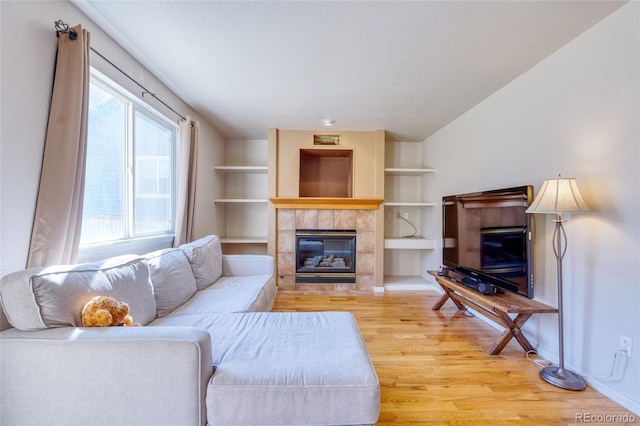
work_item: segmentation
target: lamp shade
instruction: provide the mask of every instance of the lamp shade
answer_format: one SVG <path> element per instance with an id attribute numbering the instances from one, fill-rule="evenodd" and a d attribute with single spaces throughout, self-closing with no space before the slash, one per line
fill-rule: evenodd
<path id="1" fill-rule="evenodd" d="M 557 177 L 557 178 L 545 180 L 538 194 L 526 212 L 531 213 L 553 214 L 558 213 L 583 213 L 591 211 L 582 196 L 577 186 L 575 178 L 567 178 Z"/>

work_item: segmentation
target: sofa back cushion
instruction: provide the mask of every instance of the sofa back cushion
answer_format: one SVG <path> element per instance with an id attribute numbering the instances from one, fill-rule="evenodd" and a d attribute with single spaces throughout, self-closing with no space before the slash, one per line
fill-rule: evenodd
<path id="1" fill-rule="evenodd" d="M 154 295 L 156 303 L 157 317 L 163 317 L 177 308 L 193 296 L 197 292 L 196 282 L 190 265 L 183 251 L 177 247 L 170 249 L 165 249 L 150 253 L 145 256 L 149 265 L 151 281 L 154 291 Z"/>
<path id="2" fill-rule="evenodd" d="M 221 243 L 218 236 L 211 235 L 180 246 L 180 248 L 185 254 L 191 266 L 198 290 L 202 290 L 215 282 L 222 274 L 222 256 Z"/>
<path id="3" fill-rule="evenodd" d="M 81 311 L 86 302 L 97 295 L 108 296 L 128 304 L 133 321 L 145 325 L 152 321 L 156 314 L 156 306 L 149 275 L 149 268 L 146 260 L 137 256 L 127 255 L 92 263 L 77 265 L 65 265 L 27 269 L 10 274 L 0 279 L 0 296 L 3 308 L 12 327 L 23 330 L 34 330 L 59 327 L 82 326 Z"/>

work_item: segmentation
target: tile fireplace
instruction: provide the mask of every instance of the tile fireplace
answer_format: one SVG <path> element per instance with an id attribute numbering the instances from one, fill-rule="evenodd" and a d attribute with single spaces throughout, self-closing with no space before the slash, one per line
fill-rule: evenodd
<path id="1" fill-rule="evenodd" d="M 370 293 L 383 286 L 384 262 L 384 203 L 386 135 L 384 130 L 362 131 L 319 132 L 307 130 L 288 130 L 269 128 L 268 173 L 268 191 L 270 203 L 268 207 L 268 253 L 273 255 L 276 260 L 278 289 L 282 291 L 297 291 L 310 294 L 318 292 L 326 294 L 355 293 Z M 301 271 L 296 258 L 296 230 L 354 230 L 358 233 L 353 264 L 355 281 L 346 282 L 342 279 L 317 282 L 300 282 L 300 274 L 309 271 Z M 310 257 L 306 264 L 315 263 L 314 257 L 330 258 L 331 254 L 317 253 Z M 326 136 L 339 141 L 328 145 L 316 142 Z M 334 254 L 334 258 L 344 258 L 341 254 Z"/>
<path id="2" fill-rule="evenodd" d="M 373 291 L 375 280 L 376 224 L 376 210 L 360 209 L 277 208 L 275 230 L 277 277 L 278 290 L 298 290 L 306 292 L 320 292 L 325 293 L 336 292 L 364 293 Z M 331 260 L 335 268 L 343 262 L 351 271 L 344 274 L 354 274 L 339 280 L 323 278 L 314 282 L 302 282 L 297 274 L 320 272 L 327 272 L 328 266 L 324 266 L 312 271 L 307 270 L 319 255 L 326 265 Z M 303 235 L 295 235 L 310 232 L 324 233 L 329 231 L 329 242 L 324 242 L 322 248 L 316 240 L 317 236 Z M 306 253 L 301 260 L 296 257 L 296 248 L 301 238 L 312 241 L 303 243 L 303 248 Z M 346 253 L 352 244 L 337 240 L 353 238 L 353 253 L 350 260 Z M 309 257 L 306 269 L 303 262 Z"/>

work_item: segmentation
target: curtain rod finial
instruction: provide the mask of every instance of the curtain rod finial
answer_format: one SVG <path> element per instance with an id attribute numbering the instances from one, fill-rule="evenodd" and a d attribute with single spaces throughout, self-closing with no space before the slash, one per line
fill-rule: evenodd
<path id="1" fill-rule="evenodd" d="M 76 40 L 78 36 L 76 32 L 74 31 L 70 31 L 69 29 L 69 25 L 65 23 L 64 22 L 64 21 L 60 19 L 54 22 L 56 32 L 56 36 L 59 37 L 60 33 L 68 33 L 69 35 L 70 40 Z"/>
<path id="2" fill-rule="evenodd" d="M 63 20 L 62 21 L 61 19 L 54 22 L 55 28 L 56 30 L 61 31 L 68 31 L 69 27 L 67 23 L 66 25 Z"/>

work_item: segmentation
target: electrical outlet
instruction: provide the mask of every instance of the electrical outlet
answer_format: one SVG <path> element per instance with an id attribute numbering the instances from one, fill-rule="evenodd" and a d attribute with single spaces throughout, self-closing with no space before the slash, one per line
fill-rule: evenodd
<path id="1" fill-rule="evenodd" d="M 386 212 L 386 218 L 387 220 L 391 220 L 392 218 L 392 212 Z"/>
<path id="2" fill-rule="evenodd" d="M 401 219 L 403 215 L 404 214 L 400 212 L 396 212 L 396 218 Z"/>
<path id="3" fill-rule="evenodd" d="M 630 357 L 632 356 L 632 339 L 628 337 L 621 335 L 620 334 L 619 341 L 619 349 L 625 352 L 626 352 L 627 356 Z"/>
<path id="4" fill-rule="evenodd" d="M 408 212 L 404 212 L 403 215 L 404 219 L 408 219 L 407 220 L 409 219 L 409 214 Z"/>

